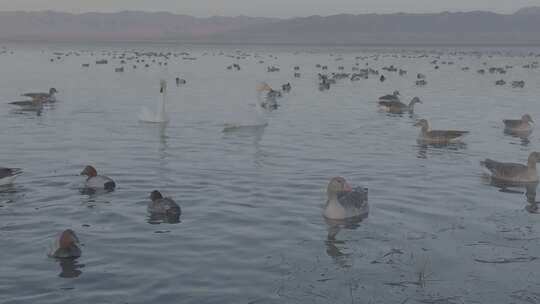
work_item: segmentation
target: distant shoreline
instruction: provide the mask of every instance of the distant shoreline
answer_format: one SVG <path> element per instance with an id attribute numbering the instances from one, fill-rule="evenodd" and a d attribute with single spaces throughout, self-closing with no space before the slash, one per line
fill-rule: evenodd
<path id="1" fill-rule="evenodd" d="M 54 44 L 145 44 L 168 45 L 219 46 L 273 46 L 312 47 L 540 47 L 540 42 L 522 43 L 462 43 L 378 43 L 374 42 L 360 43 L 333 43 L 315 42 L 303 43 L 281 42 L 274 43 L 258 42 L 222 42 L 198 41 L 162 40 L 148 39 L 150 40 L 140 39 L 112 40 L 103 39 L 87 40 L 75 40 L 59 39 L 55 40 L 33 39 L 0 39 L 0 44 L 11 43 L 31 43 Z"/>

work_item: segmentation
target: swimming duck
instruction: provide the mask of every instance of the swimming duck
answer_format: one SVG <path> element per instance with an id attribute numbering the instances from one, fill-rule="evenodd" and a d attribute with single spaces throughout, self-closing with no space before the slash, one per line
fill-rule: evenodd
<path id="1" fill-rule="evenodd" d="M 525 85 L 525 81 L 513 81 L 512 83 L 512 87 L 515 88 L 523 88 Z"/>
<path id="2" fill-rule="evenodd" d="M 33 100 L 31 101 L 42 102 L 56 102 L 56 99 L 55 94 L 59 92 L 54 88 L 50 88 L 49 93 L 27 93 L 20 95 L 25 97 L 29 97 Z"/>
<path id="3" fill-rule="evenodd" d="M 427 81 L 424 79 L 420 79 L 422 80 L 418 80 L 414 83 L 418 86 L 423 86 L 427 85 Z"/>
<path id="4" fill-rule="evenodd" d="M 532 127 L 530 123 L 534 123 L 534 122 L 529 114 L 525 114 L 518 120 L 503 120 L 503 122 L 505 126 L 505 131 L 510 132 L 528 132 L 532 131 Z"/>
<path id="5" fill-rule="evenodd" d="M 469 133 L 468 131 L 444 130 L 430 130 L 429 124 L 427 120 L 421 119 L 416 122 L 414 126 L 422 127 L 418 137 L 418 141 L 423 143 L 434 144 L 446 144 L 458 142 L 461 138 Z"/>
<path id="6" fill-rule="evenodd" d="M 278 91 L 272 89 L 268 84 L 264 83 L 262 83 L 258 88 L 257 90 L 259 94 L 260 94 L 266 91 L 266 95 L 265 95 L 263 100 L 261 100 L 259 104 L 261 108 L 262 108 L 269 111 L 276 110 L 279 106 L 276 99 L 280 97 L 282 97 L 282 93 Z"/>
<path id="7" fill-rule="evenodd" d="M 395 90 L 392 94 L 390 94 L 379 97 L 379 103 L 382 102 L 399 102 L 400 100 L 398 96 L 400 95 L 399 91 Z"/>
<path id="8" fill-rule="evenodd" d="M 3 185 L 12 184 L 16 178 L 16 177 L 22 173 L 22 170 L 17 168 L 10 168 L 0 167 L 0 185 Z"/>
<path id="9" fill-rule="evenodd" d="M 95 190 L 104 190 L 108 192 L 113 192 L 116 186 L 114 181 L 110 178 L 102 175 L 98 175 L 96 170 L 93 166 L 88 165 L 84 169 L 79 175 L 84 175 L 88 177 L 84 186 L 88 189 Z"/>
<path id="10" fill-rule="evenodd" d="M 282 90 L 283 92 L 287 92 L 287 93 L 291 91 L 291 87 L 292 88 L 290 83 L 287 83 L 282 85 Z"/>
<path id="11" fill-rule="evenodd" d="M 330 180 L 327 190 L 328 199 L 323 214 L 328 219 L 340 220 L 362 216 L 369 212 L 368 197 L 368 189 L 360 187 L 353 189 L 351 187 L 343 177 L 335 177 Z"/>
<path id="12" fill-rule="evenodd" d="M 527 165 L 520 164 L 514 163 L 503 163 L 488 159 L 481 162 L 481 165 L 490 171 L 492 178 L 498 180 L 512 182 L 525 183 L 538 182 L 538 176 L 536 167 L 536 163 L 540 162 L 540 152 L 531 152 L 528 158 Z"/>
<path id="13" fill-rule="evenodd" d="M 79 240 L 73 230 L 67 229 L 61 233 L 59 237 L 56 241 L 52 249 L 48 255 L 55 258 L 76 258 L 80 257 L 82 253 L 79 247 Z"/>
<path id="14" fill-rule="evenodd" d="M 394 101 L 379 101 L 379 106 L 383 108 L 388 112 L 394 114 L 401 114 L 405 112 L 407 112 L 411 115 L 414 111 L 414 105 L 417 103 L 422 103 L 422 102 L 418 97 L 414 97 L 410 102 L 409 105 L 407 105 L 399 101 L 400 100 Z"/>
<path id="15" fill-rule="evenodd" d="M 164 215 L 168 217 L 168 218 L 173 217 L 179 217 L 182 213 L 179 205 L 175 201 L 170 198 L 166 197 L 164 198 L 160 192 L 156 190 L 153 190 L 150 195 L 151 202 L 148 207 L 147 211 L 152 214 Z"/>
<path id="16" fill-rule="evenodd" d="M 186 80 L 184 79 L 182 79 L 178 77 L 175 78 L 176 85 L 177 87 L 181 85 L 186 84 Z"/>

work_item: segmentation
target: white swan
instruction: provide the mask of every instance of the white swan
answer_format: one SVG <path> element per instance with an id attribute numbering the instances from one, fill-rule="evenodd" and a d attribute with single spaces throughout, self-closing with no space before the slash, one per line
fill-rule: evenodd
<path id="1" fill-rule="evenodd" d="M 264 101 L 262 95 L 265 91 L 266 92 L 271 89 L 267 84 L 263 82 L 257 88 L 257 100 L 255 106 L 257 112 L 257 116 L 254 122 L 245 124 L 236 124 L 226 123 L 224 126 L 223 132 L 246 131 L 250 131 L 264 129 L 268 124 L 267 120 L 264 113 L 266 110 L 261 106 Z"/>
<path id="2" fill-rule="evenodd" d="M 168 122 L 168 118 L 166 112 L 166 105 L 167 95 L 166 91 L 167 87 L 167 84 L 165 80 L 160 80 L 160 92 L 162 99 L 158 101 L 156 111 L 155 113 L 151 110 L 146 107 L 143 107 L 139 115 L 139 119 L 144 122 L 155 123 L 164 123 Z"/>

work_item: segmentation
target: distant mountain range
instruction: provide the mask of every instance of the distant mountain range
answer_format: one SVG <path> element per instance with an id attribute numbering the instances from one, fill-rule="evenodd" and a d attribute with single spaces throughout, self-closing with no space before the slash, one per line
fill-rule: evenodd
<path id="1" fill-rule="evenodd" d="M 410 14 L 406 13 L 318 16 L 287 19 L 248 17 L 219 17 L 199 18 L 162 12 L 145 12 L 129 11 L 114 13 L 94 13 L 74 14 L 45 11 L 41 12 L 0 12 L 0 40 L 59 41 L 166 41 L 199 43 L 260 44 L 332 44 L 347 45 L 380 44 L 408 45 L 423 44 L 540 44 L 540 7 L 526 7 L 513 14 L 499 14 L 483 11 L 428 14 Z"/>
<path id="2" fill-rule="evenodd" d="M 93 13 L 75 14 L 46 11 L 39 12 L 0 12 L 0 39 L 27 40 L 62 40 L 135 41 L 174 39 L 174 40 L 193 39 L 240 29 L 260 24 L 267 24 L 279 20 L 270 18 L 234 17 L 221 17 L 199 18 L 186 15 L 177 15 L 165 12 L 150 12 L 128 11 L 113 13 Z"/>

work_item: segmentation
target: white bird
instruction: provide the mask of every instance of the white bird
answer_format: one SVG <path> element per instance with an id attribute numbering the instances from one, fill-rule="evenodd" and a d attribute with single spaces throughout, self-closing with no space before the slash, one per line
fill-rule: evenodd
<path id="1" fill-rule="evenodd" d="M 165 123 L 169 121 L 166 113 L 166 109 L 167 93 L 166 95 L 167 84 L 165 80 L 160 80 L 160 89 L 161 99 L 157 103 L 156 113 L 152 111 L 146 107 L 143 107 L 139 115 L 139 119 L 144 122 L 155 123 Z"/>
<path id="2" fill-rule="evenodd" d="M 271 89 L 267 84 L 263 82 L 257 88 L 257 102 L 255 103 L 255 107 L 257 112 L 257 116 L 255 117 L 255 121 L 244 124 L 244 123 L 240 124 L 236 124 L 226 123 L 224 126 L 223 132 L 246 131 L 253 131 L 262 130 L 268 125 L 268 121 L 264 115 L 267 110 L 264 109 L 262 104 L 266 101 L 262 100 L 262 94 L 267 91 Z"/>

